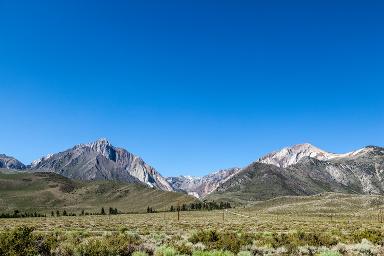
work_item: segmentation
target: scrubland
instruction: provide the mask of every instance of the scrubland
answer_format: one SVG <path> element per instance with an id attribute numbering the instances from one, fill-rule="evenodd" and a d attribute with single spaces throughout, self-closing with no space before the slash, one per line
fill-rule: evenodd
<path id="1" fill-rule="evenodd" d="M 312 200 L 292 198 L 285 198 L 285 204 L 280 200 L 265 202 L 246 207 L 239 207 L 227 210 L 181 212 L 179 221 L 176 212 L 166 212 L 135 214 L 81 216 L 69 216 L 36 218 L 0 219 L 0 255 L 126 255 L 143 256 L 147 255 L 166 256 L 182 255 L 205 256 L 217 256 L 286 255 L 384 255 L 384 233 L 380 205 L 376 207 L 356 209 L 351 206 L 354 199 L 350 197 L 343 201 L 348 202 L 344 209 L 335 212 L 330 208 L 324 208 L 331 202 L 339 200 L 342 196 L 326 195 Z M 331 200 L 327 204 L 325 200 Z"/>

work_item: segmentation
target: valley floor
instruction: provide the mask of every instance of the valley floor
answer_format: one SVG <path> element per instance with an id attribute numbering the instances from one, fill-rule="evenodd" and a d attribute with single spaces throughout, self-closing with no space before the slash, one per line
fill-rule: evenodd
<path id="1" fill-rule="evenodd" d="M 141 255 L 171 256 L 178 255 L 208 256 L 213 255 L 293 255 L 384 255 L 384 223 L 382 197 L 330 194 L 308 197 L 289 197 L 260 202 L 245 208 L 240 207 L 228 210 L 180 212 L 180 221 L 177 220 L 177 212 L 96 216 L 49 217 L 41 218 L 0 219 L 0 253 L 12 250 L 12 245 L 3 241 L 12 241 L 20 232 L 28 233 L 17 227 L 33 227 L 34 231 L 30 235 L 30 239 L 46 243 L 45 249 L 49 251 L 49 255 L 130 255 L 134 252 Z M 336 203 L 341 207 L 331 207 Z"/>

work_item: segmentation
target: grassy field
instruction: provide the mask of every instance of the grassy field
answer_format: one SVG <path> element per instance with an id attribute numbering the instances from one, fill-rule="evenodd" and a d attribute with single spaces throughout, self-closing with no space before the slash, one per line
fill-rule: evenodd
<path id="1" fill-rule="evenodd" d="M 179 217 L 177 212 L 144 213 L 149 205 L 158 211 L 167 210 L 173 205 L 195 202 L 195 199 L 184 194 L 165 192 L 139 185 L 105 181 L 80 182 L 71 180 L 55 174 L 47 173 L 25 173 L 2 171 L 0 175 L 0 211 L 11 212 L 16 209 L 23 211 L 36 211 L 40 213 L 47 213 L 47 217 L 21 218 L 0 218 L 0 254 L 5 256 L 24 255 L 89 256 L 94 255 L 127 256 L 144 256 L 148 255 L 163 256 L 189 255 L 196 256 L 225 256 L 288 255 L 384 255 L 384 196 L 351 195 L 331 193 L 299 197 L 287 196 L 264 201 L 252 202 L 226 210 L 204 211 L 181 211 Z M 50 212 L 58 210 L 72 212 L 78 215 L 83 210 L 90 212 L 99 212 L 101 207 L 112 207 L 131 214 L 51 217 Z"/>
<path id="2" fill-rule="evenodd" d="M 116 231 L 125 228 L 140 233 L 159 231 L 170 233 L 179 233 L 187 230 L 211 228 L 220 231 L 229 229 L 250 232 L 282 232 L 296 230 L 310 231 L 314 228 L 319 231 L 324 232 L 334 229 L 342 229 L 348 232 L 360 227 L 371 228 L 382 228 L 384 219 L 384 196 L 372 196 L 350 195 L 327 193 L 327 194 L 305 197 L 283 197 L 261 202 L 245 207 L 238 207 L 226 210 L 204 211 L 180 211 L 180 221 L 177 221 L 177 212 L 170 212 L 126 214 L 101 216 L 92 216 L 32 218 L 0 219 L 0 231 L 22 225 L 33 225 L 37 230 L 44 231 L 61 230 L 65 231 L 78 230 L 95 232 Z"/>
<path id="3" fill-rule="evenodd" d="M 188 255 L 258 255 L 384 255 L 384 228 L 382 212 L 384 198 L 380 196 L 368 196 L 333 194 L 332 193 L 307 197 L 283 197 L 262 202 L 257 202 L 250 206 L 216 211 L 192 211 L 180 212 L 180 221 L 177 220 L 177 212 L 167 212 L 144 214 L 124 214 L 120 215 L 32 218 L 0 219 L 0 233 L 10 236 L 15 228 L 23 226 L 34 227 L 33 235 L 52 242 L 49 255 L 131 255 L 133 252 L 159 256 Z"/>

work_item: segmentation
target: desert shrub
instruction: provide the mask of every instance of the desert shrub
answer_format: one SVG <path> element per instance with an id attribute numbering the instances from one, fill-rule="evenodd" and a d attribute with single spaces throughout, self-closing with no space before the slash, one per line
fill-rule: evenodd
<path id="1" fill-rule="evenodd" d="M 255 237 L 254 244 L 262 247 L 264 246 L 274 248 L 275 250 L 279 248 L 284 248 L 289 255 L 294 255 L 299 253 L 299 248 L 303 249 L 304 246 L 310 246 L 319 247 L 324 246 L 328 247 L 336 245 L 339 241 L 337 237 L 327 233 L 305 232 L 299 231 L 294 232 L 286 233 L 273 233 L 255 234 L 254 239 Z"/>
<path id="2" fill-rule="evenodd" d="M 198 231 L 193 233 L 189 239 L 190 242 L 194 243 L 203 242 L 201 243 L 206 243 L 215 242 L 219 240 L 219 234 L 214 230 L 200 230 Z"/>
<path id="3" fill-rule="evenodd" d="M 134 256 L 147 256 L 149 255 L 145 252 L 139 251 L 135 252 L 131 255 Z"/>
<path id="4" fill-rule="evenodd" d="M 193 244 L 191 242 L 187 242 L 184 240 L 180 240 L 176 242 L 171 244 L 174 249 L 180 254 L 185 255 L 191 255 L 193 251 Z"/>
<path id="5" fill-rule="evenodd" d="M 35 238 L 32 232 L 33 232 L 34 228 L 25 226 L 22 226 L 10 231 L 0 234 L 0 255 L 9 256 L 23 255 L 27 256 L 38 255 L 39 253 L 38 249 L 35 242 Z"/>
<path id="6" fill-rule="evenodd" d="M 176 256 L 178 254 L 176 250 L 174 248 L 165 246 L 162 246 L 158 247 L 155 251 L 155 256 Z"/>
<path id="7" fill-rule="evenodd" d="M 125 237 L 126 241 L 132 244 L 140 244 L 142 241 L 141 237 L 136 233 L 135 233 L 129 232 L 131 233 L 127 233 Z"/>
<path id="8" fill-rule="evenodd" d="M 40 256 L 47 256 L 51 255 L 51 251 L 55 249 L 58 246 L 59 242 L 55 236 L 51 234 L 38 234 L 34 236 L 35 246 L 36 247 L 38 251 Z"/>
<path id="9" fill-rule="evenodd" d="M 384 244 L 383 235 L 381 231 L 380 230 L 370 229 L 365 229 L 363 230 L 357 230 L 353 232 L 352 237 L 353 242 L 358 243 L 359 243 L 364 239 L 366 239 L 375 244 L 379 244 L 382 245 Z"/>
<path id="10" fill-rule="evenodd" d="M 53 252 L 54 255 L 57 256 L 70 256 L 74 255 L 74 245 L 70 243 L 66 242 L 62 242 L 57 246 Z"/>
<path id="11" fill-rule="evenodd" d="M 80 244 L 77 246 L 76 251 L 77 254 L 83 256 L 113 256 L 118 255 L 118 251 L 117 248 L 108 244 L 106 240 L 101 238 L 92 237 L 86 239 Z"/>
<path id="12" fill-rule="evenodd" d="M 373 251 L 375 250 L 375 246 L 369 241 L 366 239 L 362 239 L 361 243 L 357 244 L 352 246 L 352 249 L 362 255 L 373 255 Z M 380 255 L 382 254 L 377 254 Z"/>
<path id="13" fill-rule="evenodd" d="M 340 241 L 338 241 L 337 237 L 331 235 L 326 233 L 306 232 L 302 232 L 298 232 L 288 233 L 289 234 L 283 233 L 272 233 L 271 237 L 269 241 L 273 248 L 277 248 L 283 246 L 295 248 L 299 246 L 303 246 L 307 245 L 312 246 L 327 246 L 327 247 L 336 245 Z"/>
<path id="14" fill-rule="evenodd" d="M 62 232 L 58 231 L 60 232 L 54 232 L 54 235 L 59 242 L 64 242 L 64 241 L 68 244 L 72 244 L 74 247 L 78 245 L 88 237 L 90 237 L 89 233 L 80 231 L 76 231 Z"/>
<path id="15" fill-rule="evenodd" d="M 207 248 L 206 247 L 203 243 L 199 242 L 195 244 L 193 244 L 193 251 L 203 251 Z"/>
<path id="16" fill-rule="evenodd" d="M 139 245 L 138 249 L 138 251 L 143 252 L 144 252 L 149 255 L 154 255 L 155 247 L 153 244 L 143 243 Z"/>
<path id="17" fill-rule="evenodd" d="M 141 239 L 139 235 L 135 233 L 127 232 L 126 233 L 122 233 L 116 234 L 106 233 L 103 237 L 103 239 L 107 246 L 114 252 L 118 252 L 118 255 L 123 256 L 130 256 L 136 251 L 145 251 L 140 247 L 141 241 Z"/>
<path id="18" fill-rule="evenodd" d="M 52 250 L 56 248 L 58 244 L 57 238 L 53 235 L 41 234 L 33 234 L 34 228 L 25 226 L 21 226 L 13 230 L 5 232 L 0 234 L 0 255 L 8 256 L 19 255 L 32 255 L 49 256 Z"/>
<path id="19" fill-rule="evenodd" d="M 341 256 L 343 255 L 336 251 L 326 250 L 328 251 L 319 252 L 321 253 L 317 254 L 317 256 Z"/>
<path id="20" fill-rule="evenodd" d="M 315 255 L 316 251 L 317 251 L 317 247 L 309 246 L 299 246 L 297 249 L 297 254 L 300 255 Z"/>
<path id="21" fill-rule="evenodd" d="M 249 235 L 245 234 L 240 234 L 231 232 L 219 233 L 213 230 L 208 230 L 206 231 L 203 230 L 193 233 L 189 239 L 189 241 L 195 244 L 198 243 L 202 243 L 207 246 L 208 249 L 213 250 L 219 250 L 230 251 L 235 253 L 239 252 L 242 246 L 253 243 L 252 242 L 253 237 Z"/>
<path id="22" fill-rule="evenodd" d="M 248 251 L 241 251 L 236 255 L 239 256 L 252 256 L 252 253 Z"/>
<path id="23" fill-rule="evenodd" d="M 219 240 L 215 243 L 214 249 L 218 249 L 226 251 L 230 251 L 235 253 L 239 252 L 242 246 L 252 243 L 252 239 L 249 235 L 245 235 L 234 233 L 224 233 L 219 236 Z"/>
<path id="24" fill-rule="evenodd" d="M 125 233 L 129 231 L 129 228 L 124 226 L 120 228 L 120 232 L 122 233 Z"/>
<path id="25" fill-rule="evenodd" d="M 234 254 L 228 251 L 220 251 L 215 250 L 211 251 L 197 251 L 193 252 L 192 256 L 234 256 Z"/>
<path id="26" fill-rule="evenodd" d="M 122 256 L 130 256 L 134 254 L 135 252 L 139 251 L 138 246 L 131 244 L 127 244 L 119 248 L 119 255 Z"/>

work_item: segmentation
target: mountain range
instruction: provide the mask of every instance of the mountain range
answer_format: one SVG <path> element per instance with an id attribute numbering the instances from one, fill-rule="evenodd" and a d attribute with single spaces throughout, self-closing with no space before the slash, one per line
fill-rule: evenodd
<path id="1" fill-rule="evenodd" d="M 189 194 L 194 196 L 198 198 L 202 198 L 216 190 L 219 186 L 238 173 L 242 169 L 238 168 L 231 168 L 228 169 L 217 171 L 202 177 L 187 176 L 169 177 L 168 176 L 166 180 L 171 184 L 175 191 L 187 192 Z"/>
<path id="2" fill-rule="evenodd" d="M 233 168 L 217 171 L 203 177 L 183 176 L 165 178 L 151 166 L 147 164 L 139 157 L 122 148 L 114 147 L 107 139 L 100 139 L 94 142 L 77 145 L 62 152 L 48 155 L 34 161 L 29 165 L 25 165 L 11 156 L 0 155 L 0 168 L 15 169 L 27 172 L 53 172 L 71 179 L 80 180 L 111 180 L 132 183 L 144 184 L 151 187 L 166 191 L 184 192 L 199 198 L 233 201 L 239 203 L 246 203 L 273 198 L 278 196 L 297 195 L 311 195 L 326 192 L 334 192 L 364 194 L 384 194 L 384 148 L 373 146 L 368 146 L 352 152 L 343 154 L 337 154 L 324 151 L 310 144 L 300 144 L 267 154 L 244 168 Z"/>

